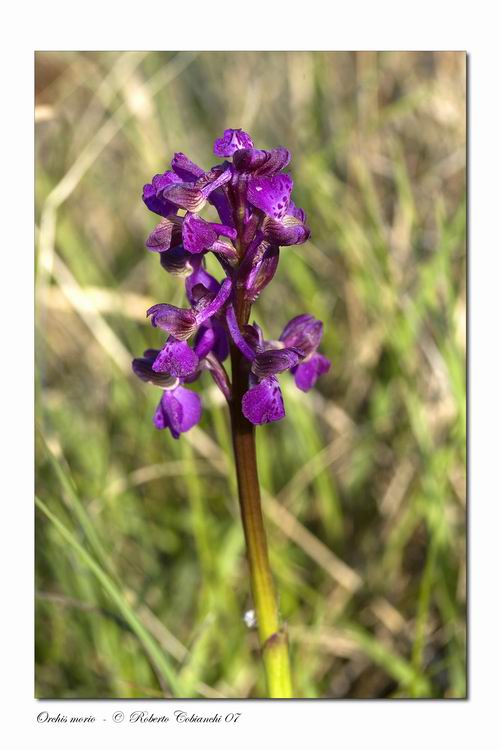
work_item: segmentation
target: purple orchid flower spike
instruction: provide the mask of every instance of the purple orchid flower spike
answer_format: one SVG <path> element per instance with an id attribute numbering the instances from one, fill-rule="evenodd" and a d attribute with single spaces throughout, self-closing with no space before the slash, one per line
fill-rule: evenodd
<path id="1" fill-rule="evenodd" d="M 310 235 L 305 212 L 292 201 L 293 179 L 286 171 L 292 156 L 282 145 L 268 150 L 256 148 L 250 135 L 243 130 L 231 128 L 214 141 L 214 154 L 223 161 L 205 170 L 180 151 L 174 154 L 168 171 L 157 174 L 144 186 L 143 199 L 147 207 L 162 219 L 147 237 L 146 249 L 158 254 L 162 268 L 184 280 L 187 305 L 178 307 L 168 303 L 154 304 L 146 313 L 153 326 L 168 334 L 162 349 L 147 350 L 142 358 L 133 360 L 133 371 L 141 380 L 159 387 L 163 392 L 153 420 L 157 429 L 168 429 L 175 439 L 198 423 L 201 416 L 201 399 L 189 386 L 207 371 L 229 404 L 241 510 L 245 529 L 253 591 L 259 591 L 255 604 L 262 652 L 273 644 L 273 660 L 264 659 L 270 697 L 292 698 L 286 633 L 280 625 L 267 552 L 257 476 L 254 426 L 277 421 L 285 417 L 285 406 L 278 378 L 292 374 L 299 390 L 309 391 L 330 367 L 330 361 L 318 351 L 323 329 L 322 322 L 307 314 L 296 316 L 285 326 L 279 339 L 266 339 L 258 324 L 249 325 L 252 305 L 273 280 L 280 261 L 280 248 L 305 243 Z M 210 253 L 223 270 L 221 281 L 209 273 Z M 208 203 L 218 212 L 219 222 L 200 214 Z M 230 354 L 230 375 L 224 364 Z"/>

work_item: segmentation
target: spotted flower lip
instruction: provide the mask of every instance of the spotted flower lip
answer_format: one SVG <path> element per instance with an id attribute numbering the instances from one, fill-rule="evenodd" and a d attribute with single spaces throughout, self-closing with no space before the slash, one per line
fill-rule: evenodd
<path id="1" fill-rule="evenodd" d="M 214 152 L 216 156 L 223 157 L 231 157 L 238 150 L 247 148 L 252 149 L 254 144 L 251 138 L 246 132 L 241 129 L 226 129 L 222 137 L 215 140 L 214 145 Z"/>
<path id="2" fill-rule="evenodd" d="M 227 400 L 232 401 L 232 385 L 224 366 L 230 347 L 242 353 L 241 366 L 248 379 L 248 388 L 241 401 L 242 414 L 256 426 L 284 418 L 285 408 L 278 378 L 290 372 L 299 391 L 308 391 L 330 367 L 330 361 L 318 351 L 324 325 L 310 314 L 298 315 L 287 323 L 278 339 L 265 339 L 260 326 L 245 324 L 245 312 L 274 279 L 280 258 L 280 248 L 304 244 L 310 235 L 305 212 L 292 201 L 293 179 L 284 171 L 290 163 L 291 153 L 282 145 L 268 150 L 256 148 L 250 135 L 240 128 L 229 128 L 214 142 L 214 152 L 222 161 L 206 170 L 180 151 L 174 154 L 168 170 L 153 177 L 143 190 L 143 200 L 147 207 L 162 218 L 147 237 L 146 248 L 159 255 L 162 269 L 183 279 L 188 306 L 180 307 L 167 303 L 154 304 L 146 313 L 153 326 L 166 332 L 167 337 L 161 349 L 152 349 L 133 361 L 133 371 L 142 380 L 163 389 L 163 395 L 153 418 L 158 429 L 168 428 L 175 439 L 198 422 L 201 412 L 199 396 L 187 388 L 207 370 Z M 223 269 L 224 277 L 221 282 L 206 269 L 209 252 Z M 200 213 L 207 203 L 216 208 L 220 221 L 207 220 Z"/>
<path id="3" fill-rule="evenodd" d="M 284 218 L 290 205 L 290 199 L 293 186 L 293 181 L 290 175 L 286 174 L 281 174 L 277 175 L 264 177 L 253 177 L 249 180 L 247 193 L 248 201 L 255 207 L 260 209 L 267 215 L 274 219 L 280 220 Z"/>
<path id="4" fill-rule="evenodd" d="M 199 358 L 195 351 L 188 345 L 186 341 L 179 340 L 172 336 L 170 336 L 157 356 L 152 366 L 153 370 L 158 373 L 165 373 L 174 377 L 185 378 L 190 376 L 196 373 L 199 363 Z"/>
<path id="5" fill-rule="evenodd" d="M 282 419 L 285 415 L 285 410 L 281 390 L 278 382 L 276 376 L 269 376 L 251 387 L 244 395 L 242 401 L 242 410 L 245 417 L 254 425 L 261 425 Z"/>
<path id="6" fill-rule="evenodd" d="M 276 175 L 271 177 L 253 177 L 249 180 L 248 189 L 248 199 L 250 203 L 264 212 L 266 216 L 262 229 L 264 238 L 273 244 L 284 246 L 303 244 L 310 237 L 310 229 L 305 223 L 305 213 L 294 205 L 290 198 L 293 185 L 292 178 L 288 175 Z"/>

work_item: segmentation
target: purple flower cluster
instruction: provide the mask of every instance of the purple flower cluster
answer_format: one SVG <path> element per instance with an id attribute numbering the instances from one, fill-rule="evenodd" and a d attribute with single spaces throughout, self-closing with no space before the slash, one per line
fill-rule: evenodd
<path id="1" fill-rule="evenodd" d="M 293 182 L 291 176 L 283 171 L 290 163 L 290 151 L 281 147 L 268 151 L 255 149 L 249 135 L 243 131 L 230 129 L 214 142 L 214 154 L 226 160 L 206 172 L 181 153 L 174 154 L 170 170 L 153 178 L 151 183 L 144 186 L 143 199 L 147 207 L 162 218 L 145 243 L 149 250 L 160 254 L 161 265 L 169 272 L 184 278 L 188 307 L 181 308 L 168 304 L 156 304 L 146 312 L 153 326 L 163 329 L 168 335 L 162 350 L 149 350 L 132 363 L 135 374 L 143 380 L 162 388 L 163 394 L 152 421 L 158 429 L 169 428 L 174 439 L 198 423 L 201 415 L 201 398 L 185 385 L 197 379 L 203 370 L 208 370 L 228 401 L 232 398 L 231 382 L 224 365 L 231 346 L 242 354 L 248 373 L 248 389 L 240 401 L 243 414 L 253 424 L 259 425 L 284 418 L 285 410 L 277 375 L 288 370 L 293 374 L 297 387 L 305 392 L 313 387 L 318 377 L 329 369 L 330 361 L 317 351 L 322 335 L 322 323 L 309 314 L 300 315 L 288 322 L 278 340 L 265 340 L 259 325 L 247 325 L 251 305 L 272 279 L 278 266 L 280 247 L 304 243 L 310 235 L 304 212 L 291 201 Z M 221 283 L 205 270 L 204 255 L 214 253 L 226 275 Z M 208 202 L 217 212 L 220 222 L 206 221 L 198 214 Z"/>

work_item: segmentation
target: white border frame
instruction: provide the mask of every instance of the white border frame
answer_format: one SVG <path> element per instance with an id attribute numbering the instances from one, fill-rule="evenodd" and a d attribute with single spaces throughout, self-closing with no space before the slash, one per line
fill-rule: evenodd
<path id="1" fill-rule="evenodd" d="M 2 575 L 2 663 L 1 735 L 13 738 L 4 745 L 49 748 L 100 746 L 115 741 L 125 750 L 145 741 L 155 746 L 236 748 L 273 747 L 298 748 L 312 742 L 340 747 L 382 749 L 451 746 L 464 749 L 476 741 L 486 746 L 498 733 L 495 726 L 498 616 L 497 597 L 499 507 L 497 446 L 499 363 L 497 340 L 499 266 L 498 229 L 498 81 L 497 24 L 489 3 L 434 2 L 351 2 L 348 7 L 310 0 L 303 6 L 256 1 L 230 7 L 192 1 L 186 7 L 153 0 L 142 6 L 127 1 L 71 5 L 49 1 L 10 7 L 2 49 L 3 102 L 1 124 L 6 163 L 0 184 L 5 211 L 3 225 L 2 319 L 7 323 L 3 341 L 2 396 L 2 502 L 3 506 Z M 470 294 L 470 436 L 469 497 L 473 502 L 470 513 L 469 660 L 469 701 L 252 701 L 234 702 L 39 701 L 33 700 L 33 588 L 32 313 L 31 190 L 34 157 L 32 121 L 33 57 L 34 49 L 163 49 L 170 44 L 177 49 L 267 49 L 463 49 L 469 51 L 470 225 L 469 270 Z M 132 711 L 137 705 L 142 709 L 171 715 L 179 707 L 207 715 L 241 710 L 244 714 L 237 725 L 117 724 L 110 719 L 115 710 Z M 91 714 L 108 719 L 91 725 L 37 724 L 36 717 L 45 708 L 52 714 Z"/>

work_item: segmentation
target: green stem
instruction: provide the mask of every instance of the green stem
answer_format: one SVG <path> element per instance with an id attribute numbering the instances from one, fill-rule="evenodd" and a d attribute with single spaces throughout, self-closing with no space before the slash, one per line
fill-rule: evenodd
<path id="1" fill-rule="evenodd" d="M 234 345 L 231 352 L 232 368 L 232 395 L 230 407 L 234 451 L 238 483 L 240 507 L 245 536 L 252 594 L 268 689 L 269 698 L 292 698 L 292 690 L 288 651 L 288 639 L 286 631 L 280 627 L 277 601 L 269 561 L 266 536 L 262 513 L 257 468 L 255 441 L 255 427 L 243 416 L 241 403 L 243 394 L 248 389 L 249 364 Z M 236 302 L 236 312 L 240 327 L 247 323 L 250 310 L 241 297 L 237 293 Z"/>

